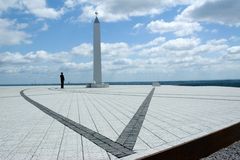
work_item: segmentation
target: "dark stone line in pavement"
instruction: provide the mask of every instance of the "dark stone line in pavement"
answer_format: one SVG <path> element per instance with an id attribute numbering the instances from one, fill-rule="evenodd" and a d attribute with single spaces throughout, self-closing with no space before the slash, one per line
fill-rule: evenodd
<path id="1" fill-rule="evenodd" d="M 31 99 L 27 96 L 24 94 L 24 90 L 23 89 L 20 93 L 23 98 L 27 101 L 32 104 L 45 113 L 58 121 L 64 125 L 78 133 L 91 141 L 108 152 L 119 158 L 124 157 L 128 155 L 130 155 L 134 153 L 133 151 L 120 144 L 119 144 L 104 136 L 80 124 L 75 122 L 70 119 L 63 116 L 51 110 L 37 102 Z"/>
<path id="2" fill-rule="evenodd" d="M 120 136 L 119 137 L 116 142 L 119 143 L 132 150 L 135 144 L 139 133 L 146 115 L 150 102 L 154 92 L 155 88 L 154 87 L 145 99 L 137 111 L 134 115 L 133 117 L 125 128 L 122 132 Z"/>
<path id="3" fill-rule="evenodd" d="M 115 142 L 108 138 L 82 125 L 73 121 L 72 120 L 57 113 L 53 111 L 39 103 L 33 100 L 24 94 L 25 89 L 21 91 L 20 94 L 24 99 L 39 109 L 43 112 L 55 119 L 61 123 L 79 134 L 83 136 L 108 152 L 117 157 L 120 158 L 133 154 L 133 148 L 136 142 L 139 133 L 146 115 L 150 102 L 154 92 L 155 88 L 153 88 L 143 102 L 133 117 L 123 131 L 119 137 L 116 142 Z"/>

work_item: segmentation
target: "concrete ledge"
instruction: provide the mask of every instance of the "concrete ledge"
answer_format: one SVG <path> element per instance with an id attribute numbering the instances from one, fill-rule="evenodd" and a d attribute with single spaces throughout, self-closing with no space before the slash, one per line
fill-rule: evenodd
<path id="1" fill-rule="evenodd" d="M 104 83 L 98 84 L 94 83 L 90 83 L 86 85 L 86 88 L 108 88 L 109 86 L 109 84 Z"/>
<path id="2" fill-rule="evenodd" d="M 228 146 L 236 141 L 240 140 L 240 122 L 238 123 L 228 127 L 212 133 L 183 144 L 176 146 L 172 148 L 149 155 L 140 158 L 138 159 L 151 160 L 156 160 L 154 159 L 163 160 L 193 160 L 198 159 L 209 156 L 211 154 L 227 146 Z"/>
<path id="3" fill-rule="evenodd" d="M 160 86 L 160 83 L 158 82 L 152 82 L 152 86 L 156 87 Z"/>

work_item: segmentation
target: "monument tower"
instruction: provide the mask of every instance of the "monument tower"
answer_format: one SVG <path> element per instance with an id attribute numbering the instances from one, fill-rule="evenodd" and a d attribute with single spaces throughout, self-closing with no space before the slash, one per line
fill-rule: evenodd
<path id="1" fill-rule="evenodd" d="M 97 16 L 99 15 L 97 14 L 99 13 L 95 12 L 96 17 L 95 18 L 93 26 L 93 83 L 87 85 L 87 87 L 92 88 L 101 88 L 108 87 L 108 84 L 104 84 L 102 81 L 101 58 L 101 42 L 100 27 L 100 23 Z"/>
<path id="2" fill-rule="evenodd" d="M 94 21 L 93 32 L 93 77 L 94 83 L 98 84 L 102 84 L 102 80 L 101 63 L 101 42 L 100 27 L 100 23 L 97 16 L 98 14 L 99 13 L 95 12 L 96 17 Z"/>

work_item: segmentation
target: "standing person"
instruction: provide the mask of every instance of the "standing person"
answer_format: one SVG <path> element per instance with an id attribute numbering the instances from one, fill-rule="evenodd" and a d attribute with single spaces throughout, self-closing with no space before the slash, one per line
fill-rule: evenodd
<path id="1" fill-rule="evenodd" d="M 61 86 L 62 90 L 64 87 L 64 83 L 65 79 L 62 71 L 60 76 Z"/>

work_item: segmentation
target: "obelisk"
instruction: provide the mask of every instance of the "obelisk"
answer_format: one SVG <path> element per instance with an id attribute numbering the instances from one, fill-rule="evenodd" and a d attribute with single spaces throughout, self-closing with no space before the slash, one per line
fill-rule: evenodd
<path id="1" fill-rule="evenodd" d="M 101 63 L 101 42 L 100 27 L 100 23 L 97 16 L 98 14 L 99 13 L 95 12 L 96 17 L 95 18 L 93 26 L 93 83 L 90 83 L 85 87 L 90 88 L 104 88 L 109 87 L 109 84 L 105 83 L 102 82 L 102 78 Z"/>
<path id="2" fill-rule="evenodd" d="M 101 85 L 102 83 L 102 79 L 101 62 L 101 42 L 100 27 L 100 23 L 97 16 L 98 14 L 99 13 L 95 12 L 96 17 L 94 21 L 93 32 L 93 77 L 94 83 Z"/>

